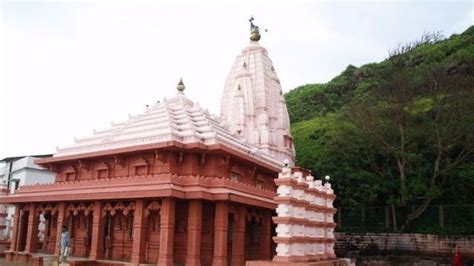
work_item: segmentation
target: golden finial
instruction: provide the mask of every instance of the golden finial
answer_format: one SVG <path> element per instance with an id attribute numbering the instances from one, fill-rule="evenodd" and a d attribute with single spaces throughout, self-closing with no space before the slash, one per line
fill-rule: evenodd
<path id="1" fill-rule="evenodd" d="M 180 78 L 180 80 L 176 87 L 179 92 L 183 92 L 185 88 L 185 86 L 182 80 L 182 78 Z"/>
<path id="2" fill-rule="evenodd" d="M 259 27 L 253 23 L 254 19 L 254 18 L 252 15 L 250 19 L 249 18 L 250 26 L 250 30 L 251 34 L 250 35 L 250 40 L 253 42 L 258 42 L 260 40 L 261 36 L 259 31 Z M 265 29 L 265 32 L 267 32 L 267 29 Z"/>

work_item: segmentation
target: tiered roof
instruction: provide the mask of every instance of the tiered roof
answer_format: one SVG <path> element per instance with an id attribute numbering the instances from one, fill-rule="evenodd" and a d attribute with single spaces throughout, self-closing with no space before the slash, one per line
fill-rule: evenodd
<path id="1" fill-rule="evenodd" d="M 76 139 L 74 144 L 59 148 L 52 160 L 60 159 L 64 157 L 72 157 L 76 158 L 93 153 L 151 144 L 175 142 L 185 144 L 197 143 L 206 146 L 221 144 L 238 152 L 255 158 L 276 167 L 280 167 L 283 163 L 274 159 L 267 154 L 258 151 L 257 147 L 244 142 L 225 128 L 220 125 L 218 120 L 211 116 L 209 112 L 186 97 L 182 91 L 178 91 L 177 95 L 171 99 L 159 102 L 147 108 L 143 114 L 131 116 L 126 121 L 112 124 L 110 128 L 102 130 L 94 130 L 92 135 L 84 138 Z"/>

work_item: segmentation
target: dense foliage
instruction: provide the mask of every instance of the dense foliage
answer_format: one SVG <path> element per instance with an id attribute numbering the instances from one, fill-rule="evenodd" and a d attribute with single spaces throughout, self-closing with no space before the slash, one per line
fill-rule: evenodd
<path id="1" fill-rule="evenodd" d="M 474 25 L 461 34 L 444 39 L 438 34 L 424 35 L 420 40 L 401 46 L 390 52 L 389 57 L 382 62 L 357 67 L 350 65 L 338 76 L 326 84 L 309 84 L 296 88 L 285 95 L 292 124 L 292 131 L 297 153 L 297 165 L 310 169 L 320 176 L 331 175 L 335 189 L 338 194 L 337 205 L 348 207 L 375 206 L 386 205 L 390 206 L 391 227 L 395 230 L 410 230 L 428 208 L 434 204 L 474 204 Z"/>

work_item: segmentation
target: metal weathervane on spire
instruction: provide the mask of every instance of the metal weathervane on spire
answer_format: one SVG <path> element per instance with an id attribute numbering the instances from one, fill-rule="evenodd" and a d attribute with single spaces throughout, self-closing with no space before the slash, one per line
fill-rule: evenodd
<path id="1" fill-rule="evenodd" d="M 261 36 L 259 30 L 259 26 L 258 26 L 253 23 L 254 19 L 254 18 L 252 15 L 250 19 L 249 18 L 250 26 L 250 33 L 251 31 L 250 40 L 253 42 L 258 42 L 260 40 Z M 269 30 L 265 29 L 265 33 L 266 32 Z"/>

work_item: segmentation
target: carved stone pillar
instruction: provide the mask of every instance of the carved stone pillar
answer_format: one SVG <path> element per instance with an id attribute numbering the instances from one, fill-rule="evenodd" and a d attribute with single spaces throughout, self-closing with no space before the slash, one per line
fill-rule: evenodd
<path id="1" fill-rule="evenodd" d="M 103 203 L 99 201 L 95 201 L 94 204 L 92 231 L 91 248 L 89 258 L 94 260 L 103 258 L 104 252 L 104 221 L 105 221 L 103 213 Z"/>
<path id="2" fill-rule="evenodd" d="M 27 214 L 25 210 L 20 210 L 20 213 L 18 221 L 18 229 L 16 233 L 17 237 L 17 241 L 15 245 L 15 250 L 18 251 L 24 251 L 24 250 L 26 243 L 26 239 L 27 229 L 25 232 L 25 218 L 24 218 Z"/>
<path id="3" fill-rule="evenodd" d="M 58 244 L 60 243 L 61 238 L 62 228 L 64 224 L 66 213 L 66 206 L 65 202 L 61 202 L 58 204 L 57 221 L 56 237 L 55 244 L 54 255 L 59 256 L 60 254 L 60 248 Z"/>
<path id="4" fill-rule="evenodd" d="M 215 225 L 214 243 L 213 266 L 223 266 L 227 265 L 227 252 L 228 216 L 228 202 L 220 201 L 215 204 L 216 208 L 215 213 L 215 221 L 214 225 Z"/>
<path id="5" fill-rule="evenodd" d="M 18 239 L 20 235 L 19 232 L 21 230 L 20 227 L 20 222 L 21 218 L 20 211 L 20 205 L 15 205 L 15 212 L 13 218 L 14 223 L 13 225 L 13 229 L 11 237 L 10 251 L 18 251 L 17 243 L 19 242 L 19 239 Z"/>
<path id="6" fill-rule="evenodd" d="M 175 215 L 175 200 L 171 198 L 163 198 L 160 213 L 161 218 L 160 225 L 160 243 L 158 261 L 158 265 L 163 266 L 173 266 L 173 255 L 174 237 Z"/>
<path id="7" fill-rule="evenodd" d="M 36 212 L 36 207 L 35 203 L 30 203 L 29 211 L 28 224 L 27 235 L 25 251 L 27 253 L 35 253 L 37 249 L 38 241 L 38 232 L 39 220 L 39 216 Z"/>
<path id="8" fill-rule="evenodd" d="M 239 206 L 237 209 L 237 215 L 233 218 L 235 219 L 232 245 L 232 255 L 231 266 L 238 266 L 245 265 L 245 237 L 246 215 L 246 208 L 243 206 Z"/>
<path id="9" fill-rule="evenodd" d="M 202 216 L 202 202 L 199 200 L 192 200 L 189 202 L 188 221 L 188 230 L 187 234 L 188 234 L 187 248 L 186 265 L 189 266 L 200 266 L 201 264 L 200 260 L 201 240 Z"/>
<path id="10" fill-rule="evenodd" d="M 131 263 L 137 264 L 144 263 L 145 256 L 146 242 L 146 235 L 145 210 L 145 203 L 143 199 L 140 199 L 135 201 L 134 222 L 133 226 L 134 234 L 132 252 L 131 259 Z"/>

